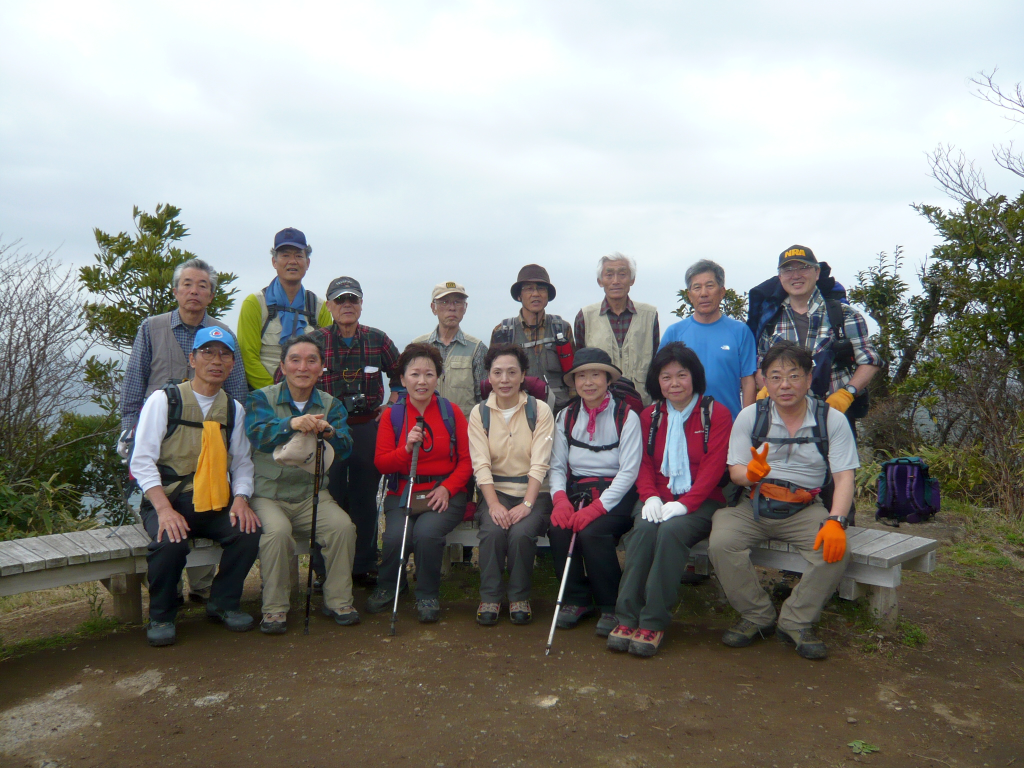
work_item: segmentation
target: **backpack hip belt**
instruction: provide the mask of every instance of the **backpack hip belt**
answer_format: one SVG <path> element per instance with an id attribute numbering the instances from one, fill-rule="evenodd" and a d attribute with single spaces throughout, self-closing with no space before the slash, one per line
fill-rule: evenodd
<path id="1" fill-rule="evenodd" d="M 528 475 L 518 476 L 514 476 L 492 475 L 492 479 L 494 483 L 519 483 L 526 484 L 530 479 Z"/>
<path id="2" fill-rule="evenodd" d="M 602 492 L 609 487 L 615 478 L 611 477 L 579 477 L 571 476 L 566 490 L 568 497 L 575 507 L 582 501 L 589 503 L 597 500 Z"/>

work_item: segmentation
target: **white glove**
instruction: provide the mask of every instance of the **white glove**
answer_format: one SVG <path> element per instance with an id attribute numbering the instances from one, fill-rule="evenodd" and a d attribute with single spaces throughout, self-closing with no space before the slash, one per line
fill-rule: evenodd
<path id="1" fill-rule="evenodd" d="M 674 517 L 688 514 L 688 508 L 680 503 L 675 501 L 671 501 L 663 504 L 661 511 L 661 522 L 664 522 Z"/>
<path id="2" fill-rule="evenodd" d="M 643 520 L 655 523 L 661 522 L 662 518 L 662 514 L 663 502 L 658 496 L 653 496 L 646 501 L 643 506 L 641 515 Z"/>

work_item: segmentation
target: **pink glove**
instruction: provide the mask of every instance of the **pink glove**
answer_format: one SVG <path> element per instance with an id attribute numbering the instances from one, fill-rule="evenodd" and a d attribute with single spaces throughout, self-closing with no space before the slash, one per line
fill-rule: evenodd
<path id="1" fill-rule="evenodd" d="M 578 533 L 591 523 L 607 513 L 599 499 L 577 511 L 572 520 L 572 529 Z"/>
<path id="2" fill-rule="evenodd" d="M 553 505 L 550 522 L 553 526 L 565 529 L 571 528 L 573 515 L 575 511 L 571 503 L 568 499 L 565 491 L 559 491 L 552 495 Z"/>

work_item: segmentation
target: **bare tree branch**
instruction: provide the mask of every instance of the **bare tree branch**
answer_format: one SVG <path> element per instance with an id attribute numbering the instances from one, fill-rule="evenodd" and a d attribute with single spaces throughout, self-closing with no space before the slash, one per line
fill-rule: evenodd
<path id="1" fill-rule="evenodd" d="M 976 86 L 973 95 L 980 99 L 1011 113 L 1006 118 L 1014 122 L 1024 123 L 1024 85 L 1018 82 L 1012 92 L 1005 92 L 994 80 L 998 68 L 994 68 L 988 73 L 982 71 L 969 81 Z"/>

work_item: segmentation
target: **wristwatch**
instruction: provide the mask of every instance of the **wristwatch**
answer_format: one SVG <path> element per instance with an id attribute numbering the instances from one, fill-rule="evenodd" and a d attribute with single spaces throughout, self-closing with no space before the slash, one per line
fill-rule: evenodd
<path id="1" fill-rule="evenodd" d="M 843 530 L 847 529 L 849 525 L 848 518 L 845 516 L 828 516 L 824 522 L 823 520 L 820 527 L 823 527 L 826 521 L 830 520 L 838 522 L 841 526 Z"/>
<path id="2" fill-rule="evenodd" d="M 856 398 L 858 391 L 855 386 L 848 384 L 843 388 Z"/>
<path id="3" fill-rule="evenodd" d="M 524 497 L 523 504 L 523 505 L 529 509 L 533 509 L 533 502 L 528 501 Z"/>
<path id="4" fill-rule="evenodd" d="M 245 494 L 235 494 L 235 497 L 243 499 L 247 505 L 250 503 L 250 496 Z"/>

